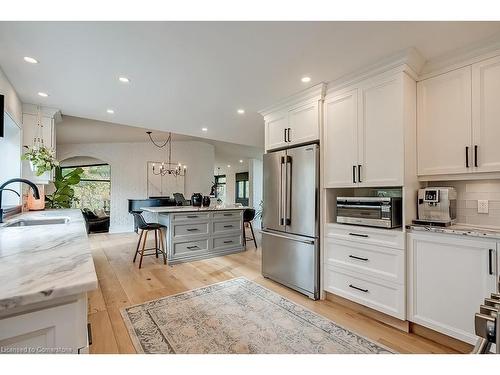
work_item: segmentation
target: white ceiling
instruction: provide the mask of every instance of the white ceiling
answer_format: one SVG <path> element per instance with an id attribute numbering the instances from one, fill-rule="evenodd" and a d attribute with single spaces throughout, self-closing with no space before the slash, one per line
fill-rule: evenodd
<path id="1" fill-rule="evenodd" d="M 63 114 L 185 134 L 262 147 L 263 143 L 263 122 L 257 111 L 293 93 L 319 82 L 335 79 L 409 47 L 416 47 L 427 60 L 500 33 L 500 22 L 0 22 L 0 65 L 24 101 L 28 103 L 40 103 L 61 109 Z M 23 56 L 33 56 L 41 62 L 35 66 L 23 62 Z M 121 74 L 132 80 L 128 85 L 117 82 Z M 312 77 L 311 83 L 303 84 L 299 79 L 306 74 Z M 44 99 L 36 95 L 41 90 L 51 95 Z M 235 112 L 240 107 L 247 111 L 243 117 Z M 116 110 L 114 115 L 106 114 L 107 107 Z M 200 132 L 202 127 L 210 129 L 207 133 Z"/>

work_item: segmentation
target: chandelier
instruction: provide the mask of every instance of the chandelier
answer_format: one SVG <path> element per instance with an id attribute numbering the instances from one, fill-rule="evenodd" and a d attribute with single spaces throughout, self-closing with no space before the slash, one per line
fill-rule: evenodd
<path id="1" fill-rule="evenodd" d="M 152 136 L 151 137 L 152 131 L 146 131 L 151 141 L 155 146 L 159 148 L 163 148 L 167 145 L 168 161 L 161 162 L 158 168 L 153 162 L 152 167 L 152 171 L 154 175 L 161 175 L 159 176 L 171 175 L 175 177 L 180 176 L 185 176 L 186 171 L 187 167 L 185 164 L 183 167 L 181 163 L 172 163 L 172 134 L 170 131 L 167 140 L 163 143 L 156 143 Z"/>

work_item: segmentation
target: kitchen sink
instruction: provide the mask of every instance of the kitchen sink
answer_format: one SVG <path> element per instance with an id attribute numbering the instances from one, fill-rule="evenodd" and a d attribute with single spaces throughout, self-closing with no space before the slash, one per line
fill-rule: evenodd
<path id="1" fill-rule="evenodd" d="M 14 220 L 11 222 L 7 223 L 2 227 L 17 227 L 30 226 L 47 225 L 60 224 L 64 224 L 68 223 L 70 219 L 66 217 L 44 217 L 46 218 L 34 219 L 22 219 Z"/>

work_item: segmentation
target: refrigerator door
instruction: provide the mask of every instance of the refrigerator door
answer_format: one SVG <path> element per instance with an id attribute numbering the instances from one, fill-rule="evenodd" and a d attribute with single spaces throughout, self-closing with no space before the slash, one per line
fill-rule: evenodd
<path id="1" fill-rule="evenodd" d="M 286 177 L 286 170 L 285 159 L 286 155 L 285 151 L 263 154 L 263 173 L 264 181 L 263 200 L 264 204 L 263 215 L 263 228 L 280 231 L 284 232 L 286 227 L 284 222 L 285 212 Z"/>
<path id="2" fill-rule="evenodd" d="M 298 291 L 308 296 L 313 299 L 319 299 L 319 253 L 318 242 L 316 239 L 312 239 L 285 234 L 262 231 L 262 275 Z"/>
<path id="3" fill-rule="evenodd" d="M 287 150 L 286 166 L 287 176 L 287 183 L 286 187 L 287 193 L 285 203 L 285 212 L 286 232 L 298 235 L 313 237 L 318 237 L 319 219 L 318 221 L 319 211 L 319 193 L 318 189 L 319 183 L 319 145 L 313 144 Z"/>

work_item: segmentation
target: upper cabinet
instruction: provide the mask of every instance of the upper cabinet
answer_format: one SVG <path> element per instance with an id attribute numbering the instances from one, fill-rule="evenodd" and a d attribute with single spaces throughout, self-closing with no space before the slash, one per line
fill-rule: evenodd
<path id="1" fill-rule="evenodd" d="M 324 184 L 326 188 L 364 186 L 402 186 L 404 182 L 405 164 L 415 160 L 415 156 L 405 154 L 405 132 L 415 132 L 415 81 L 403 71 L 394 73 L 384 74 L 370 78 L 350 87 L 337 91 L 333 90 L 325 97 L 324 112 Z"/>
<path id="2" fill-rule="evenodd" d="M 418 82 L 418 122 L 417 131 L 418 153 L 418 176 L 469 174 L 480 172 L 500 172 L 500 149 L 497 142 L 500 137 L 500 127 L 498 123 L 500 108 L 497 101 L 500 95 L 500 57 L 495 57 Z"/>
<path id="3" fill-rule="evenodd" d="M 320 130 L 321 110 L 321 106 L 324 95 L 325 85 L 322 83 L 300 93 L 277 105 L 260 112 L 264 117 L 265 125 L 265 147 L 266 151 L 312 142 L 319 140 Z"/>

